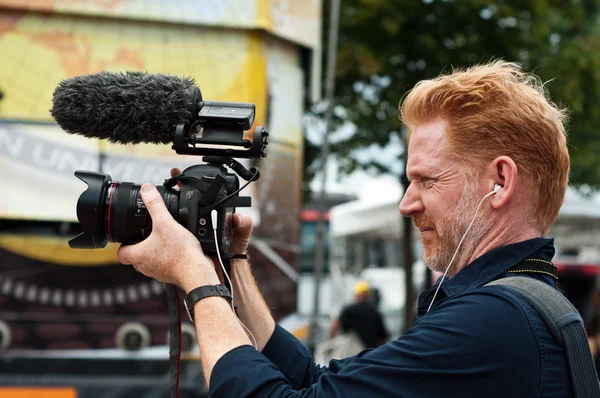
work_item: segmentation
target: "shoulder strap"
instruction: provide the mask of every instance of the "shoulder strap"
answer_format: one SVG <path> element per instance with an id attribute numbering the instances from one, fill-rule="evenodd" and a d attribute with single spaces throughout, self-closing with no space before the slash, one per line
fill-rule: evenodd
<path id="1" fill-rule="evenodd" d="M 546 323 L 559 344 L 565 348 L 574 392 L 576 398 L 591 397 L 600 397 L 600 385 L 592 356 L 589 347 L 586 334 L 581 316 L 568 300 L 556 290 L 545 283 L 534 278 L 518 276 L 520 277 L 507 277 L 490 282 L 485 286 L 496 285 L 508 286 L 521 295 L 540 315 Z"/>

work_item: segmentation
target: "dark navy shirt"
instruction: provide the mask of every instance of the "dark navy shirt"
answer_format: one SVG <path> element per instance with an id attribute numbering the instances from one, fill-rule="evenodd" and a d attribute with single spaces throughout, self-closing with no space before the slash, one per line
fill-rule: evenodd
<path id="1" fill-rule="evenodd" d="M 238 347 L 225 354 L 214 367 L 211 377 L 209 395 L 215 397 L 435 397 L 572 397 L 568 370 L 564 350 L 557 344 L 540 316 L 520 297 L 504 286 L 483 286 L 490 281 L 511 275 L 506 272 L 529 257 L 551 262 L 554 252 L 553 239 L 538 238 L 501 247 L 487 253 L 474 261 L 452 278 L 444 281 L 432 309 L 425 312 L 433 295 L 433 289 L 422 294 L 419 301 L 419 317 L 411 329 L 400 338 L 376 349 L 366 350 L 351 358 L 331 361 L 327 368 L 315 364 L 305 346 L 281 327 L 277 327 L 262 353 L 249 346 Z M 526 274 L 544 281 L 555 286 L 551 277 L 540 274 Z"/>

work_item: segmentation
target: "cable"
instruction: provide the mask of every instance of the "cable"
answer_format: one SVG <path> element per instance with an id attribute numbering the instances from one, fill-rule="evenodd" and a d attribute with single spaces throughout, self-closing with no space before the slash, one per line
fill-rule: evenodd
<path id="1" fill-rule="evenodd" d="M 431 309 L 439 290 L 447 274 L 447 273 L 455 258 L 466 236 L 470 230 L 474 222 L 480 208 L 484 200 L 488 197 L 496 193 L 497 191 L 496 189 L 484 196 L 480 202 L 472 219 L 466 231 L 460 241 L 451 259 L 434 294 L 433 298 L 427 310 L 427 313 Z"/>
<path id="2" fill-rule="evenodd" d="M 212 210 L 211 214 L 213 229 L 216 251 L 218 259 L 224 275 L 229 283 L 229 286 L 231 286 L 231 293 L 232 299 L 231 304 L 232 310 L 237 319 L 240 324 L 248 333 L 252 340 L 254 348 L 258 351 L 258 346 L 256 340 L 254 336 L 250 330 L 239 318 L 236 313 L 235 308 L 235 301 L 234 290 L 232 282 L 226 270 L 221 257 L 218 243 L 217 228 L 216 229 L 217 221 L 217 215 L 218 215 L 216 210 Z"/>

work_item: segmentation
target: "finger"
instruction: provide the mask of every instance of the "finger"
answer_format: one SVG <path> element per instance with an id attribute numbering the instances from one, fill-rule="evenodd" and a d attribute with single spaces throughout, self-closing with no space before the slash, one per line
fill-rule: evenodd
<path id="1" fill-rule="evenodd" d="M 156 224 L 160 222 L 163 222 L 172 218 L 165 205 L 163 199 L 161 195 L 154 185 L 150 184 L 144 184 L 141 188 L 141 197 L 151 217 L 153 223 Z"/>
<path id="2" fill-rule="evenodd" d="M 181 174 L 183 172 L 178 168 L 172 168 L 170 172 L 171 176 L 171 177 L 175 177 Z M 181 182 L 177 182 L 177 186 L 181 189 Z"/>
<path id="3" fill-rule="evenodd" d="M 236 236 L 240 236 L 244 238 L 249 238 L 252 232 L 253 224 L 252 218 L 250 216 L 238 213 L 235 213 L 234 216 L 233 221 L 236 233 Z"/>
<path id="4" fill-rule="evenodd" d="M 239 214 L 235 213 L 233 219 L 235 230 L 235 232 L 232 244 L 230 250 L 233 253 L 241 254 L 246 252 L 249 242 L 252 231 L 252 225 L 253 227 L 251 216 Z"/>

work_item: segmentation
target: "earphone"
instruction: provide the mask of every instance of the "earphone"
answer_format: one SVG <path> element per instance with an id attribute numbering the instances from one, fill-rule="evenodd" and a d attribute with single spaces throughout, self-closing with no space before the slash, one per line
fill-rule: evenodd
<path id="1" fill-rule="evenodd" d="M 472 219 L 466 231 L 462 237 L 454 253 L 450 262 L 447 267 L 437 288 L 435 292 L 432 300 L 427 310 L 428 313 L 433 304 L 446 275 L 456 256 L 466 236 L 470 230 L 474 222 L 480 208 L 484 200 L 490 196 L 495 194 L 501 190 L 502 186 L 496 183 L 492 191 L 485 195 L 480 202 Z"/>

